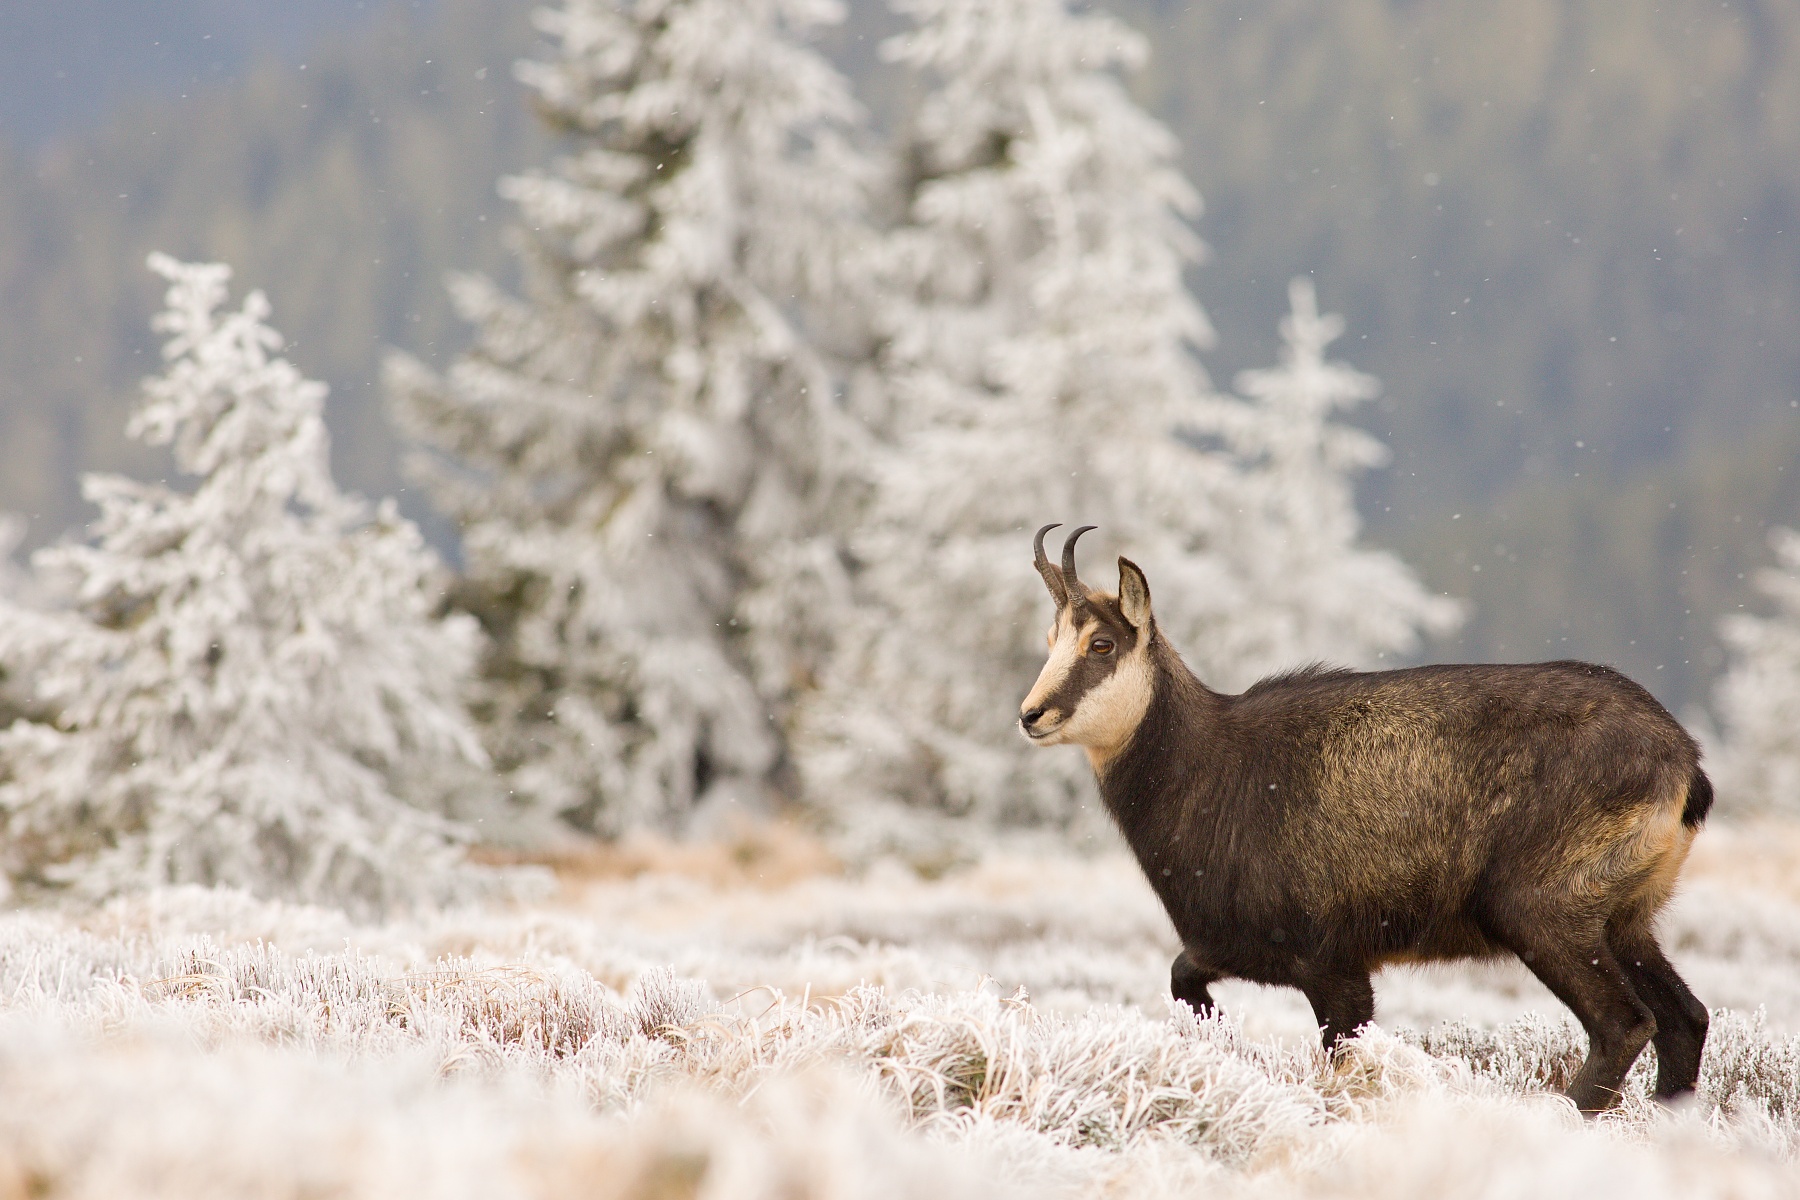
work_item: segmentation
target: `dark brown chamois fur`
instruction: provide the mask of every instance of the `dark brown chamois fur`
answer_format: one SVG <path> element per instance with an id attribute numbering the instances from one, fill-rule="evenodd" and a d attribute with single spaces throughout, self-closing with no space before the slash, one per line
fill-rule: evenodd
<path id="1" fill-rule="evenodd" d="M 1167 910 L 1184 947 L 1172 970 L 1172 992 L 1202 1015 L 1213 1010 L 1209 984 L 1226 976 L 1301 989 L 1332 1046 L 1373 1018 L 1372 973 L 1387 963 L 1515 954 L 1579 1017 L 1591 1049 L 1568 1093 L 1585 1112 L 1607 1109 L 1647 1041 L 1658 1049 L 1657 1096 L 1671 1097 L 1694 1089 L 1709 1018 L 1657 945 L 1652 926 L 1712 799 L 1695 742 L 1645 689 L 1610 668 L 1584 663 L 1435 666 L 1371 673 L 1312 668 L 1263 680 L 1238 696 L 1208 690 L 1156 630 L 1143 573 L 1122 558 L 1120 594 L 1094 593 L 1074 578 L 1071 537 L 1059 599 L 1052 656 L 1020 719 L 1034 741 L 1081 743 L 1091 756 L 1104 801 Z"/>

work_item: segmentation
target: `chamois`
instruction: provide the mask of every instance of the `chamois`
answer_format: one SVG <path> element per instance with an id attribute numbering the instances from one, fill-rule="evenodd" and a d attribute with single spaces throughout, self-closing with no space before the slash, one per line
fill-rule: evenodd
<path id="1" fill-rule="evenodd" d="M 1183 947 L 1171 970 L 1171 991 L 1203 1017 L 1214 1009 L 1208 985 L 1228 977 L 1299 988 L 1308 999 L 1330 1050 L 1374 1017 L 1371 974 L 1386 964 L 1516 954 L 1585 1026 L 1590 1049 L 1567 1094 L 1590 1115 L 1616 1104 L 1624 1077 L 1648 1041 L 1657 1047 L 1656 1096 L 1669 1099 L 1695 1089 L 1709 1015 L 1660 950 L 1652 927 L 1713 799 L 1695 741 L 1646 690 L 1612 669 L 1582 662 L 1427 666 L 1367 673 L 1314 666 L 1264 679 L 1237 696 L 1204 686 L 1159 632 L 1144 572 L 1120 557 L 1118 593 L 1094 592 L 1077 578 L 1073 549 L 1088 525 L 1068 535 L 1058 572 L 1042 550 L 1048 525 L 1034 537 L 1035 563 L 1057 605 L 1048 661 L 1021 707 L 1021 730 L 1036 745 L 1079 744 L 1087 753 L 1105 803 L 1171 918 Z"/>

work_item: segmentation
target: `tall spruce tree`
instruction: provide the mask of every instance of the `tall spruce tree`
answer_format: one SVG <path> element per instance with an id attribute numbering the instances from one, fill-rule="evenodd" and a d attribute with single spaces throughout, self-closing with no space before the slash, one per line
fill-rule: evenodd
<path id="1" fill-rule="evenodd" d="M 1244 400 L 1219 409 L 1218 435 L 1242 466 L 1238 509 L 1215 543 L 1243 573 L 1256 602 L 1233 616 L 1205 652 L 1220 663 L 1219 684 L 1239 687 L 1270 671 L 1320 659 L 1360 667 L 1377 666 L 1417 650 L 1422 633 L 1447 634 L 1461 622 L 1463 605 L 1427 591 L 1397 555 L 1357 545 L 1360 526 L 1353 490 L 1353 474 L 1385 464 L 1388 450 L 1369 433 L 1333 418 L 1380 394 L 1379 381 L 1325 355 L 1346 327 L 1340 315 L 1319 313 L 1313 281 L 1297 277 L 1289 286 L 1290 313 L 1280 323 L 1282 347 L 1277 368 L 1242 371 L 1233 383 Z"/>
<path id="2" fill-rule="evenodd" d="M 96 896 L 161 883 L 198 882 L 368 910 L 478 891 L 492 878 L 462 862 L 467 831 L 444 815 L 456 804 L 457 764 L 477 776 L 485 760 L 460 692 L 473 670 L 479 632 L 467 617 L 436 618 L 446 579 L 414 526 L 387 504 L 373 510 L 339 492 L 329 476 L 322 385 L 307 380 L 283 357 L 262 293 L 252 293 L 238 311 L 221 311 L 229 270 L 153 257 L 150 265 L 169 280 L 164 373 L 149 382 L 129 432 L 150 443 L 172 445 L 177 468 L 199 479 L 191 493 L 110 476 L 88 476 L 84 492 L 101 509 L 95 542 L 42 549 L 32 561 L 68 604 L 0 610 L 0 660 L 46 719 L 16 721 L 0 735 L 0 862 L 11 882 Z"/>
<path id="3" fill-rule="evenodd" d="M 1342 559 L 1355 525 L 1347 487 L 1302 477 L 1309 470 L 1337 471 L 1368 444 L 1334 432 L 1315 451 L 1290 455 L 1278 426 L 1306 408 L 1280 387 L 1253 407 L 1215 395 L 1196 357 L 1211 329 L 1181 277 L 1202 249 L 1188 226 L 1200 203 L 1174 167 L 1171 136 L 1131 101 L 1115 72 L 1142 59 L 1142 42 L 1105 16 L 1072 14 L 1060 0 L 896 0 L 914 27 L 888 45 L 891 56 L 920 76 L 925 93 L 904 152 L 903 218 L 882 248 L 883 301 L 877 308 L 879 403 L 868 407 L 884 443 L 871 457 L 875 492 L 856 543 L 860 626 L 806 712 L 806 767 L 813 797 L 846 824 L 896 798 L 913 812 L 972 813 L 998 822 L 1073 822 L 1094 811 L 1080 756 L 1034 752 L 1016 735 L 1016 705 L 1040 664 L 1050 605 L 1029 560 L 1031 530 L 1049 520 L 1100 526 L 1085 547 L 1090 578 L 1109 585 L 1107 549 L 1131 554 L 1156 580 L 1159 623 L 1206 677 L 1228 683 L 1305 656 L 1362 659 L 1411 645 L 1417 626 L 1440 623 L 1445 613 L 1408 591 L 1319 597 L 1318 586 L 1391 581 L 1381 569 L 1275 579 L 1262 544 L 1285 516 L 1328 522 L 1318 537 Z M 1401 603 L 1352 627 L 1328 615 L 1358 604 L 1385 605 Z M 1289 482 L 1308 489 L 1287 514 L 1270 493 Z M 1317 565 L 1295 552 L 1286 561 L 1303 572 Z M 1316 413 L 1299 437 L 1322 437 Z"/>
<path id="4" fill-rule="evenodd" d="M 863 169 L 846 136 L 857 112 L 843 79 L 802 39 L 837 13 L 829 0 L 570 0 L 538 16 L 555 54 L 519 72 L 570 149 L 551 169 L 502 182 L 518 211 L 524 296 L 514 299 L 482 279 L 457 280 L 453 297 L 477 330 L 477 346 L 441 378 L 405 358 L 392 362 L 389 382 L 403 426 L 430 451 L 418 467 L 462 526 L 468 578 L 463 600 L 492 636 L 481 705 L 490 749 L 518 793 L 604 833 L 639 823 L 682 828 L 696 813 L 765 800 L 787 775 L 786 709 L 820 669 L 847 593 L 835 530 L 845 517 L 842 490 L 859 451 L 854 427 L 841 417 L 831 373 L 807 336 L 808 319 L 828 312 L 848 240 L 860 236 Z"/>

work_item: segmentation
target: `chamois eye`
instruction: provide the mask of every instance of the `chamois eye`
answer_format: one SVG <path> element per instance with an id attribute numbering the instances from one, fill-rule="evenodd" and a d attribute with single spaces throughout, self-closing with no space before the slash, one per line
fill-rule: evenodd
<path id="1" fill-rule="evenodd" d="M 1091 652 L 1100 655 L 1110 654 L 1114 648 L 1113 640 L 1098 637 L 1091 642 L 1090 647 Z"/>

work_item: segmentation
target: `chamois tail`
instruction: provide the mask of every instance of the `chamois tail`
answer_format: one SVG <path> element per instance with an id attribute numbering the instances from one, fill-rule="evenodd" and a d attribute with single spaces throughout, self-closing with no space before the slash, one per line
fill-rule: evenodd
<path id="1" fill-rule="evenodd" d="M 1712 784 L 1703 770 L 1696 765 L 1691 778 L 1681 819 L 1683 824 L 1691 829 L 1697 829 L 1705 820 L 1713 804 L 1714 796 Z"/>

